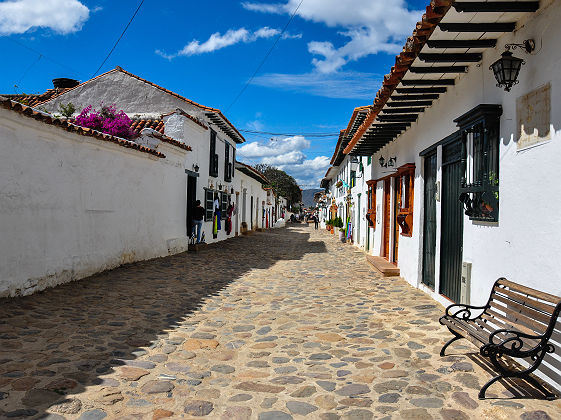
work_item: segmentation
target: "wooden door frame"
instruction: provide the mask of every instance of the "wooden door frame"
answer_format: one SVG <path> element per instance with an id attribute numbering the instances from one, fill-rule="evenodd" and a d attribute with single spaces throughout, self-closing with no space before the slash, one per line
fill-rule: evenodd
<path id="1" fill-rule="evenodd" d="M 382 231 L 381 256 L 385 258 L 389 261 L 390 257 L 391 224 L 391 177 L 387 177 L 383 179 L 383 190 Z"/>

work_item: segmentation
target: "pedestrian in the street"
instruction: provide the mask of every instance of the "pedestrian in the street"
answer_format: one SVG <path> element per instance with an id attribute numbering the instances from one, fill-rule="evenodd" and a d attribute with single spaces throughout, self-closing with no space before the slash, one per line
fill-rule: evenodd
<path id="1" fill-rule="evenodd" d="M 318 230 L 319 224 L 319 217 L 315 214 L 314 213 L 313 220 L 314 218 L 315 230 Z"/>
<path id="2" fill-rule="evenodd" d="M 194 236 L 196 231 L 197 239 L 196 243 L 200 243 L 201 239 L 201 234 L 205 213 L 205 209 L 201 205 L 201 201 L 196 199 L 195 206 L 193 213 L 193 219 L 192 236 Z"/>

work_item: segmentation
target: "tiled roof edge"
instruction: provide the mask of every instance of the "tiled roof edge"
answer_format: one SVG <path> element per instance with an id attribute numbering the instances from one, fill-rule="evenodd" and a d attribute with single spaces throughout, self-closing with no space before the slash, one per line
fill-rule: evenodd
<path id="1" fill-rule="evenodd" d="M 378 91 L 371 110 L 343 152 L 346 154 L 350 153 L 364 133 L 375 119 L 380 111 L 385 105 L 392 93 L 408 71 L 411 65 L 417 57 L 419 53 L 442 19 L 446 14 L 455 0 L 431 0 L 430 4 L 426 8 L 426 12 L 413 31 L 412 36 L 408 38 L 400 54 L 396 56 L 396 61 L 389 74 L 385 75 L 382 88 Z"/>
<path id="2" fill-rule="evenodd" d="M 123 147 L 134 149 L 138 151 L 156 156 L 160 158 L 165 158 L 165 155 L 157 151 L 138 144 L 129 140 L 117 137 L 88 128 L 79 126 L 71 123 L 66 120 L 54 117 L 48 114 L 33 108 L 11 100 L 0 95 L 0 106 L 6 109 L 13 111 L 30 118 L 52 125 L 57 126 L 69 132 L 73 132 L 80 135 L 94 137 L 102 141 L 106 141 L 115 143 Z"/>

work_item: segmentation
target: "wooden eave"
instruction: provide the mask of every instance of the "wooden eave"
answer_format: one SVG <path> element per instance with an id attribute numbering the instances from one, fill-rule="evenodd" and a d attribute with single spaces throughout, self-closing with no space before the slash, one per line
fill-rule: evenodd
<path id="1" fill-rule="evenodd" d="M 498 39 L 503 33 L 515 30 L 518 22 L 525 14 L 539 10 L 539 1 L 467 2 L 456 2 L 452 0 L 432 0 L 421 21 L 416 24 L 412 35 L 407 40 L 390 73 L 384 77 L 382 88 L 377 92 L 373 107 L 362 124 L 356 131 L 343 152 L 355 154 L 373 150 L 379 150 L 379 141 L 371 148 L 365 147 L 365 141 L 373 142 L 376 137 L 369 128 L 377 123 L 410 123 L 416 121 L 420 113 L 429 105 L 425 103 L 416 107 L 413 102 L 409 105 L 398 103 L 407 101 L 404 96 L 417 94 L 416 100 L 422 100 L 419 95 L 431 95 L 430 101 L 438 100 L 438 96 L 454 86 L 457 78 L 467 71 L 470 65 L 480 62 L 486 49 L 495 48 Z M 380 132 L 377 138 L 387 142 L 388 138 Z M 412 108 L 410 113 L 405 113 L 399 109 Z"/>

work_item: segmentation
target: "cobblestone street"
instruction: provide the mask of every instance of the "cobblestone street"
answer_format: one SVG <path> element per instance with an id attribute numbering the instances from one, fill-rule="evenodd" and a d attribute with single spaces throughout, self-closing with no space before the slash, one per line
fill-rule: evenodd
<path id="1" fill-rule="evenodd" d="M 499 382 L 491 387 L 486 401 L 477 400 L 477 391 L 492 375 L 477 354 L 477 349 L 465 340 L 451 346 L 444 359 L 437 354 L 450 333 L 437 322 L 445 308 L 398 278 L 380 278 L 366 263 L 363 252 L 350 245 L 338 243 L 332 234 L 305 225 L 263 232 L 211 245 L 198 254 L 184 254 L 129 265 L 23 298 L 0 300 L 0 417 L 97 420 L 119 418 L 128 419 L 191 418 L 280 420 L 306 418 L 323 419 L 510 419 L 561 419 L 561 402 L 529 398 L 512 398 L 518 391 Z"/>

